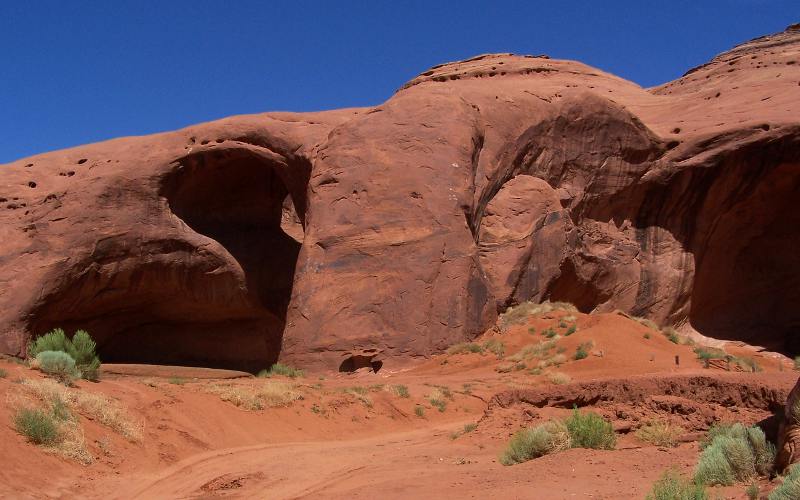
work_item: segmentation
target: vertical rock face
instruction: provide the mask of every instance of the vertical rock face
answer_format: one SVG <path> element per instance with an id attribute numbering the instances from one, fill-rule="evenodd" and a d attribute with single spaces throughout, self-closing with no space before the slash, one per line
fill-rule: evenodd
<path id="1" fill-rule="evenodd" d="M 235 117 L 165 134 L 116 140 L 32 157 L 0 167 L 0 351 L 22 355 L 27 339 L 56 326 L 90 329 L 105 360 L 193 364 L 258 369 L 280 358 L 296 364 L 352 370 L 430 354 L 479 334 L 493 323 L 498 311 L 525 300 L 566 300 L 585 311 L 619 309 L 713 337 L 744 340 L 794 354 L 800 351 L 800 267 L 794 254 L 800 246 L 800 212 L 793 206 L 800 192 L 800 32 L 792 29 L 741 45 L 666 85 L 648 90 L 577 62 L 498 54 L 437 66 L 404 85 L 389 101 L 377 107 L 308 114 L 278 113 Z"/>

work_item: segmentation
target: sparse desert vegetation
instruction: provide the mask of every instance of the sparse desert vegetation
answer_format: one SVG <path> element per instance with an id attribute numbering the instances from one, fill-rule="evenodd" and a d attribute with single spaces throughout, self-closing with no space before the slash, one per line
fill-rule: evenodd
<path id="1" fill-rule="evenodd" d="M 737 482 L 747 482 L 758 476 L 765 476 L 769 474 L 775 455 L 775 450 L 773 445 L 767 441 L 763 431 L 757 427 L 746 427 L 739 423 L 729 425 L 719 425 L 712 428 L 706 441 L 695 472 L 695 481 L 700 484 L 711 485 L 731 485 Z"/>
<path id="2" fill-rule="evenodd" d="M 664 473 L 658 481 L 653 486 L 651 490 L 646 496 L 646 500 L 708 500 L 710 497 L 705 487 L 682 477 L 676 470 L 670 469 Z"/>
<path id="3" fill-rule="evenodd" d="M 267 380 L 251 386 L 234 383 L 215 383 L 210 385 L 207 390 L 212 393 L 217 395 L 223 400 L 247 410 L 262 410 L 268 408 L 287 406 L 303 396 L 290 384 L 278 381 Z"/>
<path id="4" fill-rule="evenodd" d="M 655 446 L 668 447 L 675 447 L 678 443 L 678 439 L 684 434 L 685 430 L 681 427 L 665 420 L 655 420 L 644 424 L 635 433 L 636 437 L 642 441 Z"/>

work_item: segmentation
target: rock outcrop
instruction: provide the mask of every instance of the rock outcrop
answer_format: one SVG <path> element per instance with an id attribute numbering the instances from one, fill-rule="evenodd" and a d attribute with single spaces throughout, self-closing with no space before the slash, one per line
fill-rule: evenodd
<path id="1" fill-rule="evenodd" d="M 56 326 L 91 330 L 104 360 L 156 362 L 259 369 L 280 358 L 300 365 L 353 369 L 427 355 L 478 335 L 493 323 L 498 311 L 525 300 L 564 300 L 584 311 L 620 309 L 711 337 L 742 340 L 794 354 L 800 352 L 800 212 L 794 206 L 800 190 L 800 30 L 791 29 L 747 42 L 663 86 L 647 89 L 577 62 L 497 53 L 437 66 L 409 82 L 385 103 L 372 108 L 301 114 L 275 113 L 234 117 L 169 133 L 115 140 L 41 155 L 0 166 L 0 351 L 20 355 L 28 338 Z"/>

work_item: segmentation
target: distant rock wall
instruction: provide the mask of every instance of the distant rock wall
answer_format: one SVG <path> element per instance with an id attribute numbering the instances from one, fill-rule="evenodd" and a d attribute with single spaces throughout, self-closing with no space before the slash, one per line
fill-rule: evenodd
<path id="1" fill-rule="evenodd" d="M 428 355 L 484 332 L 505 307 L 527 300 L 565 300 L 584 311 L 617 309 L 713 337 L 743 340 L 793 354 L 800 352 L 800 212 L 794 207 L 800 188 L 800 34 L 793 29 L 743 44 L 671 83 L 649 90 L 577 62 L 498 54 L 437 66 L 408 83 L 384 104 L 372 108 L 301 114 L 275 113 L 234 117 L 169 133 L 121 139 L 35 156 L 0 167 L 0 351 L 23 355 L 26 340 L 56 326 L 90 329 L 105 360 L 192 364 L 257 370 L 279 359 L 307 367 L 354 369 Z"/>

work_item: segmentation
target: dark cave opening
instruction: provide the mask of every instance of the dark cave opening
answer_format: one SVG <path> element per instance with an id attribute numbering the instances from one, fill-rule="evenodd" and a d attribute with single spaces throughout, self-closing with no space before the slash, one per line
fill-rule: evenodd
<path id="1" fill-rule="evenodd" d="M 98 246 L 85 268 L 69 277 L 56 296 L 47 299 L 28 325 L 35 335 L 61 326 L 70 334 L 77 328 L 87 329 L 96 340 L 102 362 L 164 364 L 238 369 L 253 372 L 271 366 L 278 358 L 303 230 L 303 206 L 292 202 L 305 196 L 294 178 L 286 179 L 290 168 L 281 161 L 241 148 L 208 150 L 180 159 L 180 165 L 162 179 L 160 195 L 166 200 L 172 213 L 198 236 L 147 241 L 137 247 L 127 239 Z M 196 244 L 205 237 L 209 243 Z"/>
<path id="2" fill-rule="evenodd" d="M 785 165 L 775 168 L 764 177 L 750 195 L 731 206 L 721 209 L 725 205 L 712 196 L 712 203 L 700 226 L 708 229 L 697 244 L 695 280 L 691 301 L 690 323 L 695 329 L 704 335 L 720 339 L 739 340 L 794 356 L 800 354 L 800 261 L 797 256 L 800 245 L 800 212 L 796 208 L 797 197 L 800 193 L 800 165 Z"/>

